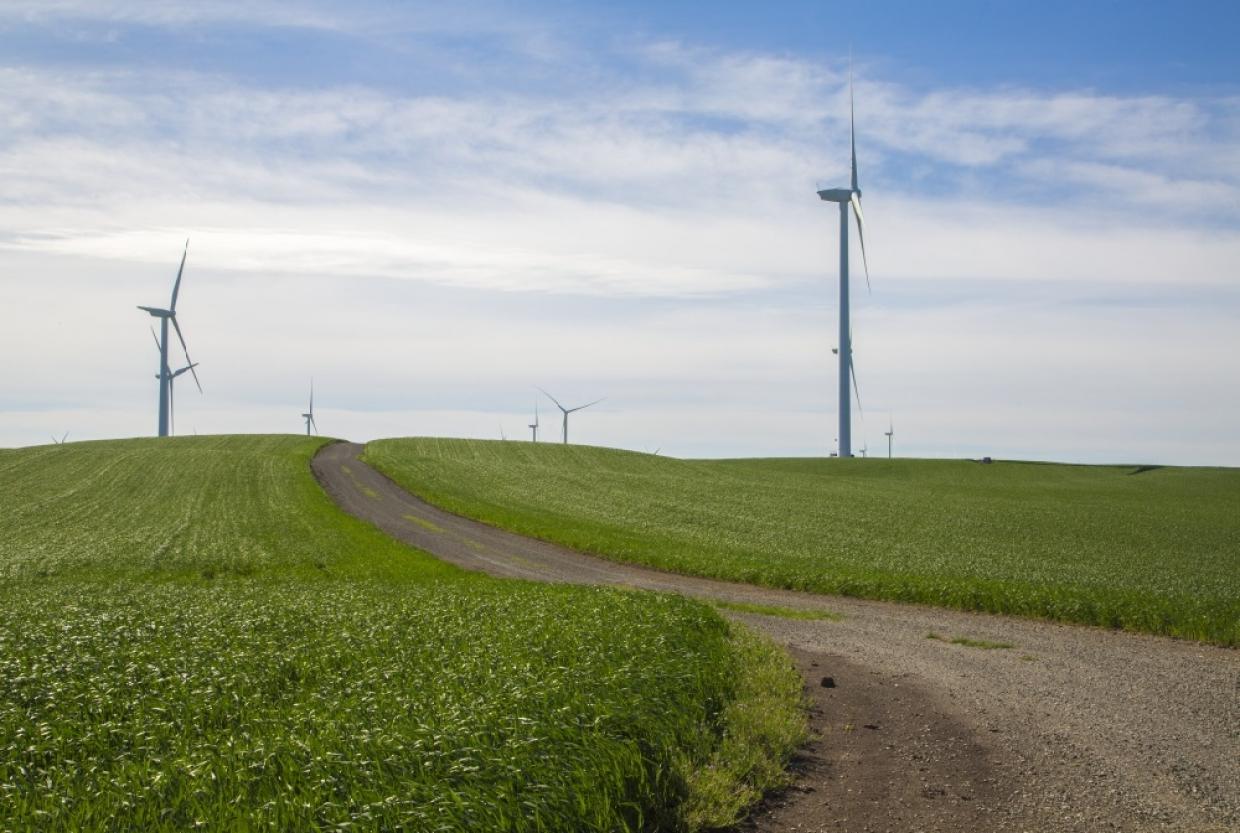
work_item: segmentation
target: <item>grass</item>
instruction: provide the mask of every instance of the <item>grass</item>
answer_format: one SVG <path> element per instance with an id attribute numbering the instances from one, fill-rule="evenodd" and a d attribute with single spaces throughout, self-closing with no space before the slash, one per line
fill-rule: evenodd
<path id="1" fill-rule="evenodd" d="M 1240 470 L 1161 467 L 1132 476 L 1134 467 L 912 460 L 800 459 L 689 461 L 583 446 L 432 439 L 401 439 L 370 443 L 365 459 L 417 494 L 444 508 L 506 528 L 613 558 L 679 572 L 786 588 L 1057 619 L 1238 645 L 1240 634 Z"/>
<path id="2" fill-rule="evenodd" d="M 926 638 L 931 640 L 944 641 L 956 645 L 987 650 L 1001 650 L 1014 648 L 1016 646 L 1010 643 L 976 639 L 965 637 L 958 637 L 946 638 L 933 632 L 927 634 Z"/>
<path id="3" fill-rule="evenodd" d="M 728 818 L 780 776 L 780 765 L 797 741 L 799 680 L 778 652 L 729 624 L 704 604 L 674 596 L 494 580 L 448 567 L 339 512 L 314 483 L 307 462 L 322 441 L 295 437 L 207 437 L 91 443 L 0 451 L 0 722 L 0 831 L 35 831 L 137 829 L 500 831 L 688 829 Z"/>
<path id="4" fill-rule="evenodd" d="M 818 620 L 839 621 L 843 618 L 840 614 L 825 610 L 815 609 L 795 608 L 784 606 L 716 600 L 712 602 L 715 607 L 739 612 L 799 620 Z"/>

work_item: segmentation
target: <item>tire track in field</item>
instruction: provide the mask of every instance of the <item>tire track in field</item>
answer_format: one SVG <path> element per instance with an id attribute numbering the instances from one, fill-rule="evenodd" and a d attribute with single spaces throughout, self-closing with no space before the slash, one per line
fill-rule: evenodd
<path id="1" fill-rule="evenodd" d="M 822 596 L 684 576 L 614 562 L 497 529 L 438 509 L 409 494 L 358 459 L 362 445 L 336 442 L 323 448 L 311 462 L 315 476 L 340 507 L 413 546 L 460 567 L 506 578 L 617 586 L 683 594 L 710 600 L 828 610 L 843 615 L 840 621 L 808 621 L 728 612 L 787 646 L 804 677 L 817 739 L 794 761 L 798 784 L 759 807 L 741 829 L 757 831 L 1097 831 L 1238 831 L 1240 818 L 1240 652 L 1157 637 L 926 607 Z M 984 649 L 951 643 L 956 636 L 1014 646 L 1006 649 Z"/>

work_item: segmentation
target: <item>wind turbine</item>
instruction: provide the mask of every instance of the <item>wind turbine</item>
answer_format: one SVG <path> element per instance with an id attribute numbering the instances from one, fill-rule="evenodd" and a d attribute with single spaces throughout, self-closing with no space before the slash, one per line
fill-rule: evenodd
<path id="1" fill-rule="evenodd" d="M 568 415 L 573 412 L 587 408 L 604 400 L 604 397 L 594 401 L 577 407 L 566 409 L 548 392 L 540 388 L 537 388 L 552 400 L 562 412 L 563 416 L 563 424 L 562 435 L 564 444 L 568 444 Z"/>
<path id="2" fill-rule="evenodd" d="M 160 353 L 160 360 L 158 376 L 160 383 L 158 426 L 158 436 L 163 437 L 169 436 L 171 403 L 171 381 L 174 376 L 169 370 L 168 357 L 168 329 L 170 321 L 175 330 L 185 354 L 187 365 L 185 369 L 191 372 L 201 394 L 201 385 L 194 369 L 195 365 L 189 357 L 186 343 L 176 318 L 176 304 L 187 254 L 188 238 L 172 293 L 169 309 L 142 306 L 138 308 L 161 320 L 161 331 L 156 340 Z"/>
<path id="3" fill-rule="evenodd" d="M 889 415 L 889 431 L 884 432 L 888 439 L 889 460 L 892 458 L 892 440 L 894 432 L 893 423 Z"/>
<path id="4" fill-rule="evenodd" d="M 539 419 L 539 415 L 537 399 L 535 400 L 535 422 L 527 426 L 532 430 L 532 442 L 537 443 L 538 430 L 540 426 Z"/>
<path id="5" fill-rule="evenodd" d="M 309 411 L 301 415 L 306 423 L 306 430 L 307 436 L 310 436 L 312 426 L 317 432 L 317 425 L 315 422 L 313 408 L 314 396 L 313 381 L 311 381 L 309 403 Z"/>
<path id="6" fill-rule="evenodd" d="M 850 66 L 849 82 L 850 102 L 851 180 L 850 187 L 819 190 L 818 195 L 823 201 L 839 203 L 839 345 L 837 349 L 839 361 L 839 423 L 838 452 L 840 457 L 851 457 L 851 421 L 849 391 L 850 379 L 855 392 L 857 387 L 852 358 L 851 331 L 849 319 L 849 262 L 848 251 L 850 206 L 856 218 L 868 290 L 870 284 L 864 240 L 864 224 L 857 168 L 855 136 L 855 108 L 853 102 L 852 75 Z M 860 408 L 859 390 L 857 395 Z"/>
<path id="7" fill-rule="evenodd" d="M 174 380 L 179 376 L 188 371 L 192 372 L 199 363 L 195 362 L 171 373 L 168 379 L 169 415 L 169 434 L 174 436 L 175 432 Z"/>
<path id="8" fill-rule="evenodd" d="M 168 372 L 167 376 L 168 384 L 168 397 L 169 435 L 175 435 L 175 424 L 174 383 L 176 378 L 188 371 L 192 371 L 199 363 L 194 362 L 176 371 Z M 159 340 L 152 327 L 151 332 L 158 351 L 159 349 Z M 156 378 L 161 378 L 157 374 Z"/>
<path id="9" fill-rule="evenodd" d="M 53 433 L 51 436 L 53 443 L 59 445 L 64 444 L 69 432 L 65 431 L 63 436 L 58 440 Z"/>

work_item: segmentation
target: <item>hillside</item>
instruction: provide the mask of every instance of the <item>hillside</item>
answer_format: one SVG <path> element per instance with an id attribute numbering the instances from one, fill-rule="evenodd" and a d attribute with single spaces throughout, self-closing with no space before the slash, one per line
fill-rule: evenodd
<path id="1" fill-rule="evenodd" d="M 408 548 L 336 509 L 310 475 L 309 458 L 325 441 L 301 437 L 208 437 L 87 443 L 0 451 L 0 792 L 0 829 L 51 831 L 129 829 L 639 830 L 719 819 L 698 784 L 730 796 L 752 787 L 716 759 L 751 666 L 785 682 L 782 705 L 793 721 L 800 683 L 781 654 L 737 633 L 708 606 L 673 596 L 495 580 L 457 570 Z M 782 760 L 788 744 L 761 753 Z"/>
<path id="2" fill-rule="evenodd" d="M 999 462 L 858 459 L 678 460 L 600 448 L 507 442 L 401 438 L 370 443 L 365 458 L 409 490 L 442 507 L 510 529 L 610 557 L 685 573 L 798 589 L 1044 617 L 1235 644 L 1240 643 L 1240 470 L 1113 467 Z"/>

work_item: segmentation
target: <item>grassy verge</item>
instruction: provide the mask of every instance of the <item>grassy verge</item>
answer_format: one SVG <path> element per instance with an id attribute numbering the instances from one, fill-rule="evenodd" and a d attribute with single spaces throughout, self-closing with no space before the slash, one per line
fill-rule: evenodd
<path id="1" fill-rule="evenodd" d="M 1057 619 L 1206 640 L 1227 646 L 1240 642 L 1240 470 L 1162 468 L 1131 476 L 1134 468 L 1000 463 L 984 466 L 966 461 L 806 460 L 685 461 L 605 449 L 547 444 L 404 438 L 370 443 L 365 459 L 415 493 L 444 508 L 506 528 L 613 558 L 680 572 L 779 587 Z"/>
<path id="2" fill-rule="evenodd" d="M 739 674 L 736 696 L 722 712 L 722 739 L 709 756 L 685 767 L 688 794 L 681 811 L 684 823 L 690 830 L 711 830 L 732 826 L 767 791 L 788 785 L 790 779 L 786 767 L 794 751 L 809 738 L 803 703 L 801 677 L 791 665 L 787 655 L 757 634 L 739 625 L 733 625 L 733 644 L 737 654 Z"/>
<path id="3" fill-rule="evenodd" d="M 673 596 L 495 580 L 450 568 L 339 512 L 311 479 L 307 462 L 321 441 L 294 437 L 230 437 L 92 443 L 0 452 L 0 672 L 0 829 L 45 831 L 131 829 L 649 830 L 685 828 L 691 818 L 722 818 L 703 782 L 728 794 L 765 781 L 756 765 L 735 766 L 731 759 L 781 760 L 781 731 L 757 730 L 744 718 L 758 694 L 743 667 L 758 649 L 705 604 Z M 703 779 L 698 772 L 734 772 L 732 781 Z"/>
<path id="4" fill-rule="evenodd" d="M 946 642 L 950 644 L 987 650 L 997 650 L 1010 649 L 1016 646 L 1010 643 L 975 639 L 967 637 L 945 637 L 933 632 L 926 634 L 927 639 Z"/>

